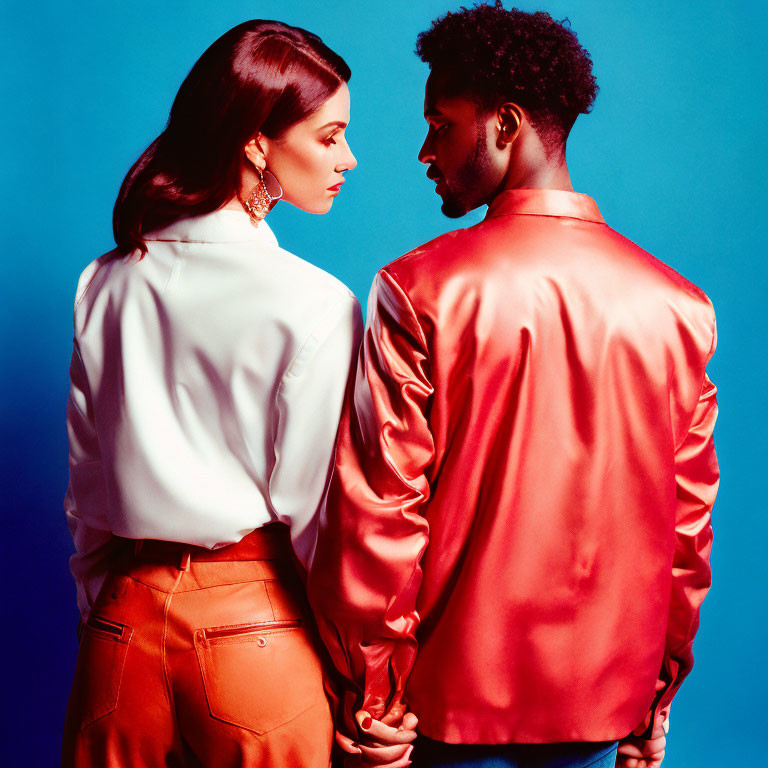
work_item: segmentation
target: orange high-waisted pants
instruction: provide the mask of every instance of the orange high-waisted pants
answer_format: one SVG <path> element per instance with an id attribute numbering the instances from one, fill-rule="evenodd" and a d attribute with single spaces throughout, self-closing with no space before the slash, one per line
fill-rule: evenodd
<path id="1" fill-rule="evenodd" d="M 287 525 L 275 524 L 256 530 L 237 544 L 213 551 L 167 542 L 123 542 L 124 555 L 115 563 L 84 627 L 66 720 L 63 747 L 63 765 L 94 768 L 154 768 L 198 766 L 206 768 L 329 768 L 333 726 L 323 687 L 323 670 L 311 636 L 311 620 L 291 558 Z"/>

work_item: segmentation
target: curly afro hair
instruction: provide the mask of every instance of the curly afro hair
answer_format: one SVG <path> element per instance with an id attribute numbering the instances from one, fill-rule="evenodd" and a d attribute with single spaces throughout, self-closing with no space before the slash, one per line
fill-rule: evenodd
<path id="1" fill-rule="evenodd" d="M 469 95 L 484 109 L 492 109 L 505 100 L 513 101 L 527 111 L 532 124 L 548 148 L 561 150 L 578 115 L 590 111 L 598 90 L 589 54 L 579 43 L 575 34 L 561 22 L 556 21 L 546 12 L 529 13 L 516 9 L 507 10 L 496 0 L 495 5 L 481 4 L 448 13 L 434 21 L 430 29 L 418 35 L 415 53 L 438 75 L 445 76 L 452 95 Z"/>

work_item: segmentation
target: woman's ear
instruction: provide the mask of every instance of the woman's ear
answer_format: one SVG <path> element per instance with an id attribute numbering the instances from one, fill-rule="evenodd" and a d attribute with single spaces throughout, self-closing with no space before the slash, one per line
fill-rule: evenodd
<path id="1" fill-rule="evenodd" d="M 244 149 L 246 158 L 251 162 L 256 169 L 263 171 L 266 167 L 266 146 L 268 143 L 260 132 L 246 144 Z"/>

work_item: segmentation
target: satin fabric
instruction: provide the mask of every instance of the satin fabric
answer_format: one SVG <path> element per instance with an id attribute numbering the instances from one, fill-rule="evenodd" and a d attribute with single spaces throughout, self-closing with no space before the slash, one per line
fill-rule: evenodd
<path id="1" fill-rule="evenodd" d="M 333 474 L 308 587 L 324 640 L 350 685 L 342 707 L 342 726 L 353 732 L 352 711 L 362 704 L 377 717 L 402 696 L 419 718 L 423 735 L 451 743 L 610 741 L 647 726 L 655 710 L 665 710 L 693 663 L 691 648 L 701 602 L 710 584 L 711 511 L 719 478 L 712 433 L 717 411 L 715 389 L 704 371 L 716 344 L 714 312 L 706 296 L 683 277 L 607 226 L 591 197 L 566 191 L 517 189 L 499 194 L 481 224 L 441 236 L 380 270 L 374 282 L 356 382 L 343 410 Z"/>

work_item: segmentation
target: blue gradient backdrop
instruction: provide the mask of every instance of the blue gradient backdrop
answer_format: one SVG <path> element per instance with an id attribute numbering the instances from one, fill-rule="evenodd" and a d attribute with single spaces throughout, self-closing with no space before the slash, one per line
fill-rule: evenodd
<path id="1" fill-rule="evenodd" d="M 71 546 L 60 505 L 67 481 L 65 414 L 75 284 L 82 267 L 111 246 L 111 210 L 118 187 L 131 162 L 163 127 L 174 93 L 196 58 L 221 32 L 250 17 L 276 18 L 314 30 L 347 59 L 352 69 L 352 122 L 347 135 L 360 163 L 328 216 L 314 217 L 282 204 L 269 218 L 282 245 L 342 278 L 364 303 L 376 267 L 453 226 L 439 212 L 438 200 L 415 157 L 425 132 L 421 114 L 425 68 L 412 53 L 416 36 L 436 15 L 458 6 L 456 0 L 394 0 L 375 6 L 354 1 L 208 2 L 22 3 L 4 0 L 0 12 L 2 184 L 0 188 L 2 274 L 2 470 L 7 480 L 2 524 L 3 644 L 1 765 L 55 766 L 64 710 L 76 654 L 74 590 L 66 566 Z M 768 37 L 762 2 L 611 2 L 554 0 L 520 7 L 567 17 L 592 56 L 601 91 L 592 114 L 578 120 L 569 144 L 569 163 L 576 188 L 595 197 L 609 223 L 704 288 L 718 311 L 720 342 L 710 373 L 720 389 L 721 414 L 716 434 L 724 481 L 715 511 L 714 586 L 703 608 L 702 626 L 695 645 L 697 665 L 674 704 L 667 762 L 668 767 L 768 765 L 762 740 L 766 711 L 765 543 L 768 539 L 765 505 L 766 327 L 766 52 Z M 463 223 L 475 223 L 483 213 L 474 212 Z"/>

